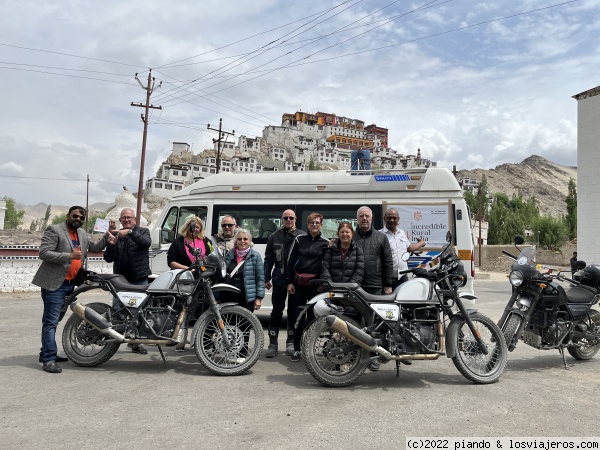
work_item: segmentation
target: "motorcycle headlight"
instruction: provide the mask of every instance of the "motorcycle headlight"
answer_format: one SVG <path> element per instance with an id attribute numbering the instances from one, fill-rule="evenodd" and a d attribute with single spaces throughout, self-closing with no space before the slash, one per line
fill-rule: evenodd
<path id="1" fill-rule="evenodd" d="M 520 271 L 512 271 L 509 276 L 509 280 L 512 286 L 517 287 L 518 287 L 522 285 L 524 280 L 524 276 L 522 272 Z"/>

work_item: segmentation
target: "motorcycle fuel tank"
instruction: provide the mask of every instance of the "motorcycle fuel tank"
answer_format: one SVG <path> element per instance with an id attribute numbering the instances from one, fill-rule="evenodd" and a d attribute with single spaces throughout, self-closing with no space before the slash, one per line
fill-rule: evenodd
<path id="1" fill-rule="evenodd" d="M 430 281 L 424 278 L 412 278 L 401 285 L 396 294 L 396 301 L 401 301 L 404 303 L 408 301 L 425 302 L 429 299 L 430 287 Z M 437 303 L 437 300 L 432 300 L 433 303 Z"/>

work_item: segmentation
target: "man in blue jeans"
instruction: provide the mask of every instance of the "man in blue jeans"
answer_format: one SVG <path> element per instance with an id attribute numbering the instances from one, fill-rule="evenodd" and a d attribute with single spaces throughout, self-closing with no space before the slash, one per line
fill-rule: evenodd
<path id="1" fill-rule="evenodd" d="M 82 267 L 82 262 L 86 259 L 88 250 L 92 252 L 99 252 L 106 246 L 106 234 L 96 243 L 90 242 L 87 233 L 80 228 L 84 223 L 86 215 L 85 207 L 74 206 L 69 209 L 66 221 L 62 223 L 48 226 L 43 235 L 39 251 L 39 257 L 42 262 L 31 283 L 41 287 L 41 295 L 44 305 L 42 320 L 42 334 L 41 339 L 42 345 L 39 356 L 39 360 L 43 365 L 43 370 L 50 373 L 59 373 L 63 370 L 55 363 L 67 361 L 67 358 L 58 356 L 55 338 L 57 325 L 64 315 L 62 309 L 64 297 L 71 294 L 75 287 L 74 281 L 78 272 Z"/>

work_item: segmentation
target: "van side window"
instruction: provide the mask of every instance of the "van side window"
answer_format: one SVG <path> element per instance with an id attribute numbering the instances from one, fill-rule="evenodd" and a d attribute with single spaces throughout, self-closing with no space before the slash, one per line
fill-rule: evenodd
<path id="1" fill-rule="evenodd" d="M 249 230 L 255 243 L 266 243 L 267 238 L 274 232 L 282 226 L 281 214 L 286 207 L 274 209 L 255 206 L 255 207 L 232 209 L 226 207 L 219 209 L 217 216 L 216 210 L 214 216 L 218 217 L 218 223 L 214 224 L 214 229 L 220 230 L 220 224 L 222 219 L 225 215 L 229 215 L 235 218 L 238 227 L 244 228 Z"/>
<path id="2" fill-rule="evenodd" d="M 206 225 L 207 207 L 202 206 L 200 207 L 180 207 L 182 208 L 173 207 L 170 209 L 161 227 L 160 240 L 161 244 L 169 244 L 173 242 L 179 234 L 178 231 L 185 221 L 191 216 L 199 216 Z"/>

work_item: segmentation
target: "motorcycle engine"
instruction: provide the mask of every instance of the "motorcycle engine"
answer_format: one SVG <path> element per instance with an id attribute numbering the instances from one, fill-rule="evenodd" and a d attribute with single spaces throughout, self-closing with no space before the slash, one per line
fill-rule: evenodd
<path id="1" fill-rule="evenodd" d="M 422 350 L 419 341 L 429 349 L 431 349 L 436 340 L 436 334 L 433 326 L 425 324 L 416 323 L 412 323 L 409 328 L 404 331 L 402 338 L 404 346 L 406 352 L 421 352 Z"/>
<path id="2" fill-rule="evenodd" d="M 138 327 L 138 334 L 140 338 L 154 338 L 153 330 L 158 336 L 172 337 L 177 321 L 177 316 L 173 313 L 167 310 L 150 310 L 145 312 L 144 316 L 146 320 L 146 322 L 139 318 Z"/>

